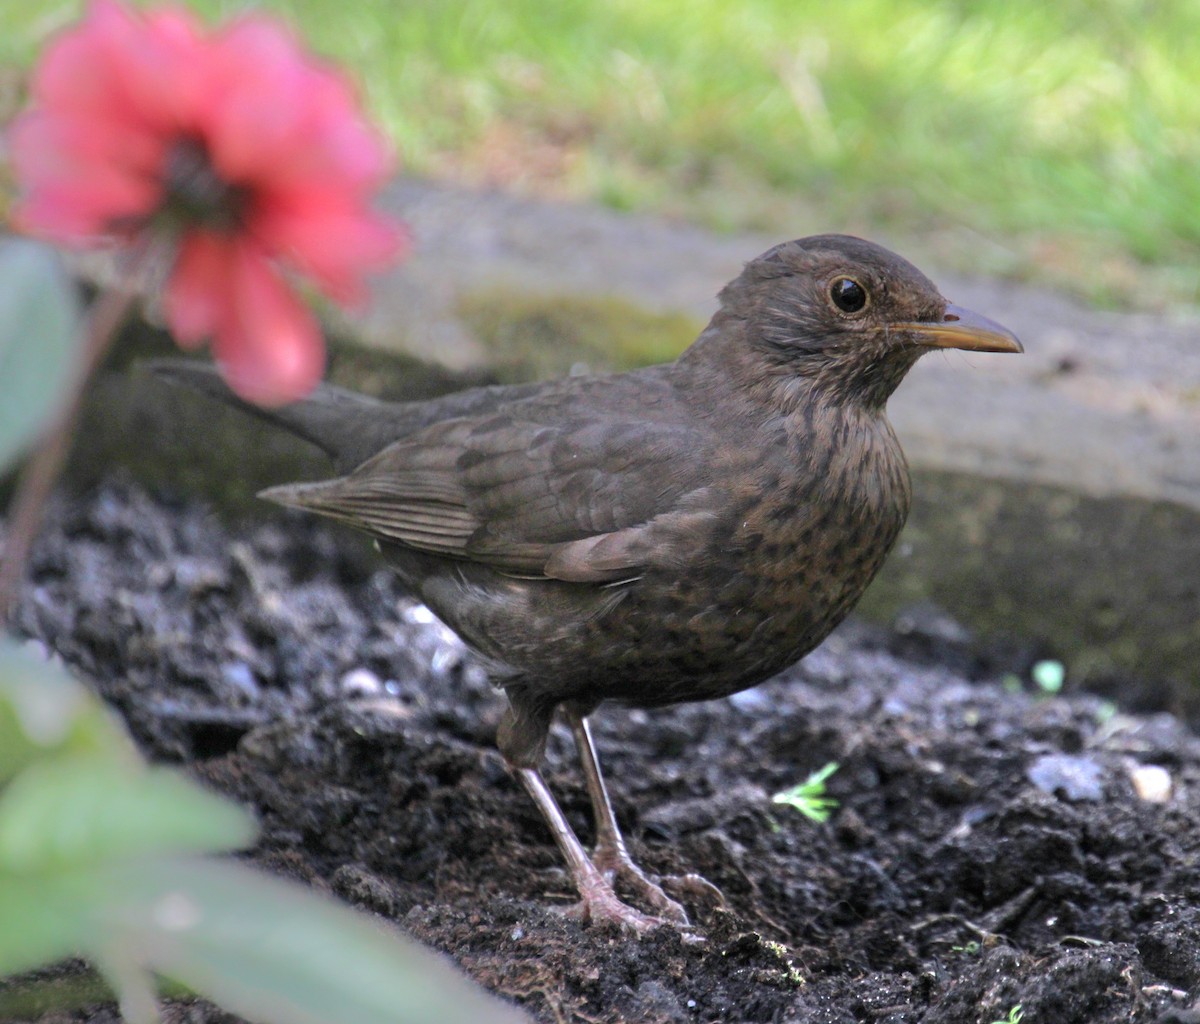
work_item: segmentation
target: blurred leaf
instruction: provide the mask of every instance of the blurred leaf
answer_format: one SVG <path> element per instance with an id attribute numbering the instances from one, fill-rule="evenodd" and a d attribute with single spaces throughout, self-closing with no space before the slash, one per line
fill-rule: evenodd
<path id="1" fill-rule="evenodd" d="M 12 874 L 0 869 L 0 976 L 40 967 L 79 953 L 87 946 L 89 934 L 97 935 L 98 913 L 108 899 L 102 887 L 103 882 L 92 873 L 67 872 L 43 875 Z"/>
<path id="2" fill-rule="evenodd" d="M 11 238 L 0 241 L 0 472 L 38 435 L 56 409 L 62 393 L 70 378 L 77 352 L 81 318 L 79 301 L 57 256 L 49 246 L 22 239 Z"/>
<path id="3" fill-rule="evenodd" d="M 400 1022 L 435 1022 L 439 1024 L 506 1024 L 526 1019 L 517 1011 L 482 993 L 442 958 L 369 919 L 310 891 L 229 862 L 183 858 L 137 865 L 112 865 L 110 893 L 121 908 L 121 919 L 112 923 L 125 935 L 126 947 L 145 950 L 148 966 L 248 1019 L 289 1024 L 396 1024 Z"/>
<path id="4" fill-rule="evenodd" d="M 137 764 L 138 759 L 132 743 L 112 713 L 59 665 L 37 656 L 0 636 L 0 784 L 42 754 L 61 750 L 79 753 L 92 752 L 113 763 Z"/>
<path id="5" fill-rule="evenodd" d="M 207 791 L 173 770 L 133 768 L 78 755 L 57 757 L 27 766 L 0 794 L 0 871 L 30 872 L 93 864 L 109 859 L 163 853 L 224 851 L 251 844 L 257 827 L 242 808 Z"/>
<path id="6" fill-rule="evenodd" d="M 0 926 L 0 974 L 26 970 L 75 954 L 86 956 L 103 970 L 116 959 L 136 958 L 139 964 L 249 1019 L 276 1024 L 424 1024 L 517 1024 L 528 1019 L 516 1009 L 486 995 L 442 957 L 372 920 L 309 890 L 228 861 L 193 858 L 147 858 L 46 875 L 0 877 L 0 922 L 21 922 L 21 927 Z M 117 991 L 122 982 L 109 971 L 106 981 Z"/>

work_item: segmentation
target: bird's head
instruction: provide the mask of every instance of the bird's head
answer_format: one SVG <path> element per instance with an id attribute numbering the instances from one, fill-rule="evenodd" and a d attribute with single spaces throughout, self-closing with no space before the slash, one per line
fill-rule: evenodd
<path id="1" fill-rule="evenodd" d="M 747 264 L 742 274 L 721 291 L 722 315 L 743 321 L 742 339 L 756 350 L 753 357 L 768 367 L 772 376 L 808 382 L 835 400 L 859 402 L 880 409 L 912 365 L 924 353 L 936 348 L 991 352 L 1022 352 L 1022 345 L 1010 331 L 987 318 L 949 303 L 934 284 L 912 264 L 879 245 L 849 236 L 822 235 L 781 243 Z"/>

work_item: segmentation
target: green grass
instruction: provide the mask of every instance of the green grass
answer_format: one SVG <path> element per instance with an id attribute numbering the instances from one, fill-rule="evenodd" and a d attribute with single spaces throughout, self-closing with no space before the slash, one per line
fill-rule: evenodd
<path id="1" fill-rule="evenodd" d="M 1200 242 L 1200 100 L 1194 69 L 1200 66 L 1200 6 L 1189 0 L 956 0 L 844 0 L 836 4 L 774 0 L 695 0 L 685 5 L 658 0 L 276 0 L 261 6 L 287 11 L 317 48 L 356 69 L 370 101 L 415 172 L 605 201 L 615 206 L 681 215 L 719 227 L 879 229 L 928 239 L 990 269 L 1038 271 L 1102 296 L 1194 299 Z M 79 6 L 0 0 L 0 62 L 28 62 L 41 33 Z M 231 0 L 200 0 L 193 5 L 208 15 L 239 9 Z"/>

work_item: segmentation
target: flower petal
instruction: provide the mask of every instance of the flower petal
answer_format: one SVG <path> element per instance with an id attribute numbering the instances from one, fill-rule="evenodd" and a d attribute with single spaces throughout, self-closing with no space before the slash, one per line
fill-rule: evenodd
<path id="1" fill-rule="evenodd" d="M 124 33 L 131 16 L 120 5 L 109 0 L 94 0 L 84 21 L 50 42 L 36 68 L 32 84 L 32 93 L 36 103 L 49 109 L 69 110 L 81 115 L 98 115 L 112 119 L 123 116 L 119 91 L 116 84 L 120 69 L 108 59 L 108 42 Z"/>
<path id="2" fill-rule="evenodd" d="M 132 233 L 121 228 L 122 218 L 113 199 L 114 193 L 64 186 L 50 186 L 17 201 L 12 209 L 10 219 L 19 232 L 44 238 L 75 248 L 89 247 Z M 140 202 L 132 200 L 128 205 L 128 218 L 135 218 L 142 207 Z"/>
<path id="3" fill-rule="evenodd" d="M 331 191 L 280 195 L 262 203 L 249 227 L 266 247 L 315 280 L 327 294 L 339 302 L 350 303 L 360 301 L 366 293 L 359 277 L 366 272 L 384 268 L 404 252 L 408 243 L 407 235 L 395 222 L 359 210 Z"/>
<path id="4" fill-rule="evenodd" d="M 206 88 L 207 71 L 206 48 L 193 17 L 187 9 L 167 7 L 147 13 L 143 29 L 120 54 L 123 70 L 121 85 L 131 104 L 151 126 L 161 131 L 194 131 L 196 123 L 196 111 Z"/>
<path id="5" fill-rule="evenodd" d="M 280 405 L 304 396 L 317 384 L 324 370 L 324 344 L 317 322 L 305 305 L 292 293 L 268 259 L 252 245 L 236 245 L 230 281 L 232 302 L 225 308 L 213 349 L 229 386 L 245 399 L 263 405 Z"/>
<path id="6" fill-rule="evenodd" d="M 262 17 L 246 16 L 233 23 L 214 39 L 210 53 L 212 73 L 203 119 L 203 131 L 215 168 L 228 180 L 273 179 L 282 173 L 295 154 L 297 136 L 307 100 L 306 69 L 302 56 L 288 33 L 280 26 Z"/>
<path id="7" fill-rule="evenodd" d="M 98 118 L 51 116 L 39 111 L 19 116 L 9 129 L 8 140 L 14 167 L 20 179 L 37 185 L 49 177 L 63 177 L 82 173 L 88 174 L 111 167 L 123 173 L 143 177 L 148 186 L 160 176 L 166 153 L 166 143 L 163 138 L 140 131 L 129 131 L 127 125 Z"/>
<path id="8" fill-rule="evenodd" d="M 203 131 L 217 169 L 231 180 L 252 179 L 278 184 L 307 182 L 356 191 L 377 186 L 392 169 L 387 147 L 363 118 L 353 89 L 341 74 L 305 55 L 285 28 L 262 17 L 246 16 L 235 22 L 215 38 L 212 49 L 213 89 L 207 100 Z"/>
<path id="9" fill-rule="evenodd" d="M 107 134 L 103 123 L 91 124 L 74 119 L 54 118 L 36 112 L 19 117 L 10 129 L 9 142 L 14 170 L 27 187 L 15 207 L 14 218 L 22 230 L 72 244 L 90 243 L 99 238 L 123 232 L 160 202 L 161 186 L 150 169 L 161 157 L 152 146 L 139 146 L 135 140 L 120 140 L 119 133 Z M 125 151 L 118 157 L 112 146 L 128 141 Z"/>
<path id="10" fill-rule="evenodd" d="M 233 246 L 228 237 L 209 232 L 195 231 L 184 239 L 164 294 L 164 314 L 174 336 L 182 348 L 189 349 L 197 347 L 216 332 L 232 299 L 230 277 L 233 258 Z"/>

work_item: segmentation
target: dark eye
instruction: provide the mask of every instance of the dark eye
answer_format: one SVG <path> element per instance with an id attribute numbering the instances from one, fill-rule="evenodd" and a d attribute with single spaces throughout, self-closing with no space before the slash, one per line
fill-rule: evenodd
<path id="1" fill-rule="evenodd" d="M 837 308 L 847 313 L 854 313 L 862 310 L 867 303 L 867 294 L 864 288 L 856 281 L 848 277 L 839 277 L 832 282 L 830 289 L 830 297 Z"/>

